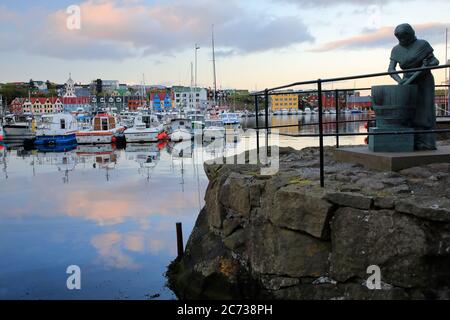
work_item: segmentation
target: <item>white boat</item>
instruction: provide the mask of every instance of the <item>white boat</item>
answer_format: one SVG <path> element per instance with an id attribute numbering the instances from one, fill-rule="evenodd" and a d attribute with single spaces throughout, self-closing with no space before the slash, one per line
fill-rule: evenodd
<path id="1" fill-rule="evenodd" d="M 192 128 L 192 124 L 190 120 L 186 118 L 174 118 L 176 119 L 172 119 L 169 125 L 170 129 L 169 130 L 170 134 L 169 135 L 171 141 L 176 142 L 186 141 L 188 140 L 190 141 L 193 137 L 192 133 L 191 132 Z"/>
<path id="2" fill-rule="evenodd" d="M 287 109 L 282 109 L 282 115 L 288 115 L 289 114 L 289 110 Z"/>
<path id="3" fill-rule="evenodd" d="M 298 115 L 302 115 L 303 113 L 304 112 L 300 109 L 298 109 L 297 113 Z"/>
<path id="4" fill-rule="evenodd" d="M 158 136 L 161 131 L 161 127 L 149 127 L 143 120 L 143 115 L 139 115 L 135 117 L 133 126 L 131 128 L 127 128 L 124 132 L 126 143 L 137 143 L 154 142 L 158 142 Z"/>
<path id="5" fill-rule="evenodd" d="M 81 130 L 76 133 L 77 144 L 109 144 L 115 142 L 115 134 L 122 133 L 126 128 L 122 126 L 117 126 L 115 117 L 111 115 L 105 113 L 101 113 L 96 115 L 93 119 L 92 124 L 92 130 Z"/>
<path id="6" fill-rule="evenodd" d="M 76 119 L 70 114 L 57 113 L 59 114 L 45 115 L 42 116 L 41 121 L 37 127 L 35 145 L 71 145 L 77 143 L 76 138 L 76 133 L 78 130 L 78 125 Z"/>
<path id="7" fill-rule="evenodd" d="M 225 136 L 225 128 L 222 121 L 218 119 L 209 119 L 211 120 L 206 120 L 205 125 L 205 127 L 203 135 L 203 140 L 206 141 L 211 141 L 219 139 L 223 139 Z"/>
<path id="8" fill-rule="evenodd" d="M 310 108 L 308 107 L 305 108 L 303 113 L 306 114 L 311 114 L 312 112 Z"/>
<path id="9" fill-rule="evenodd" d="M 4 117 L 3 132 L 4 138 L 12 142 L 18 141 L 22 141 L 26 139 L 33 139 L 35 136 L 35 129 L 36 123 L 34 119 L 31 115 L 8 115 Z"/>
<path id="10" fill-rule="evenodd" d="M 281 111 L 278 109 L 277 109 L 273 112 L 274 116 L 276 116 L 281 115 Z"/>

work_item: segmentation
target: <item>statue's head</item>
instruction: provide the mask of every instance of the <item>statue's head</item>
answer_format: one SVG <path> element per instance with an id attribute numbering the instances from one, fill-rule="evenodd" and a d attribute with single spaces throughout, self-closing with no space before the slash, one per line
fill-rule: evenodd
<path id="1" fill-rule="evenodd" d="M 394 33 L 396 37 L 399 41 L 400 45 L 405 46 L 407 46 L 411 44 L 417 40 L 414 30 L 410 24 L 402 24 L 398 26 L 397 26 Z"/>

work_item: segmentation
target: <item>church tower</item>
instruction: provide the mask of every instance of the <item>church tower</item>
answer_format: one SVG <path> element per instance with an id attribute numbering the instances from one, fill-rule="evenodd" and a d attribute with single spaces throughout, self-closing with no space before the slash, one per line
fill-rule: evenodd
<path id="1" fill-rule="evenodd" d="M 65 93 L 63 97 L 76 97 L 75 92 L 75 84 L 71 77 L 71 74 L 70 74 L 65 86 L 66 86 L 65 91 Z"/>

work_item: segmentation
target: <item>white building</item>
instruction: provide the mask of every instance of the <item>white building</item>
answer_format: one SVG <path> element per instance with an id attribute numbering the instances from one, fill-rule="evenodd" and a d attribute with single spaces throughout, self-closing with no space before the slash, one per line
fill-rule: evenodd
<path id="1" fill-rule="evenodd" d="M 69 79 L 67 81 L 65 85 L 65 93 L 63 97 L 66 98 L 74 98 L 76 97 L 75 92 L 75 84 L 71 77 L 71 75 L 69 75 Z"/>
<path id="2" fill-rule="evenodd" d="M 178 109 L 206 109 L 208 101 L 207 96 L 207 90 L 203 88 L 194 88 L 178 86 L 173 86 L 175 106 Z"/>

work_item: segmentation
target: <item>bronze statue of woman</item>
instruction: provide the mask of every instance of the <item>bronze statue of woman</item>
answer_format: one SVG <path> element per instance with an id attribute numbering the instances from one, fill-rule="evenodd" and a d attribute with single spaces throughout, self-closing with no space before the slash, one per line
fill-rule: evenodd
<path id="1" fill-rule="evenodd" d="M 392 49 L 390 66 L 388 72 L 395 71 L 398 63 L 402 70 L 418 68 L 430 66 L 436 66 L 440 63 L 434 55 L 434 50 L 427 41 L 417 39 L 413 28 L 408 24 L 401 24 L 395 30 L 395 37 L 399 40 L 399 44 Z M 416 111 L 412 121 L 412 126 L 417 130 L 432 130 L 436 128 L 435 93 L 435 83 L 434 78 L 430 70 L 415 72 L 405 73 L 403 78 L 396 74 L 390 76 L 401 85 L 417 85 L 418 89 L 418 98 Z M 415 134 L 415 150 L 436 150 L 436 134 Z"/>

